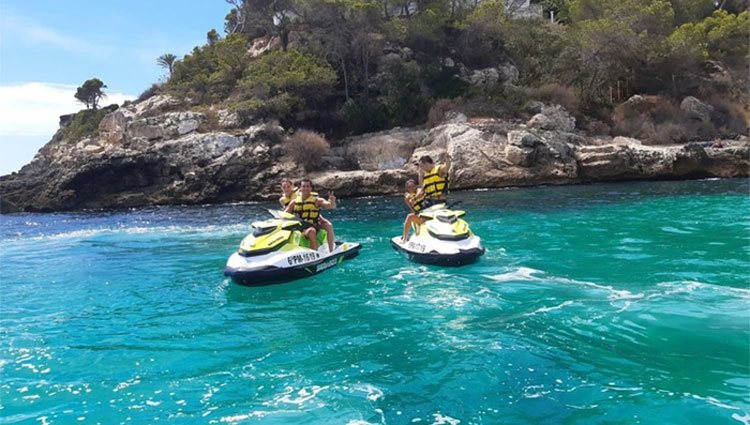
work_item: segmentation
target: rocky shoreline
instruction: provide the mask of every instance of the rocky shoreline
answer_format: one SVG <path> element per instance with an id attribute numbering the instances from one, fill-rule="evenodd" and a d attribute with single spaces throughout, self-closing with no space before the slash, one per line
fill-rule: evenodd
<path id="1" fill-rule="evenodd" d="M 605 181 L 745 177 L 750 176 L 750 143 L 745 136 L 726 142 L 720 150 L 697 143 L 651 147 L 635 139 L 608 136 L 590 137 L 576 132 L 574 119 L 558 106 L 546 106 L 528 122 L 513 122 L 491 119 L 468 119 L 459 113 L 432 129 L 402 128 L 354 137 L 333 145 L 323 171 L 307 173 L 284 153 L 284 128 L 272 122 L 242 128 L 228 111 L 199 112 L 179 110 L 178 101 L 167 96 L 155 96 L 142 103 L 125 106 L 108 114 L 99 125 L 99 135 L 71 143 L 56 137 L 39 151 L 32 161 L 16 173 L 0 177 L 0 212 L 53 211 L 266 200 L 276 197 L 280 178 L 310 176 L 319 190 L 334 190 L 339 198 L 400 193 L 406 179 L 416 177 L 416 160 L 420 155 L 449 156 L 452 162 L 451 185 L 453 190 L 515 186 L 558 185 Z"/>

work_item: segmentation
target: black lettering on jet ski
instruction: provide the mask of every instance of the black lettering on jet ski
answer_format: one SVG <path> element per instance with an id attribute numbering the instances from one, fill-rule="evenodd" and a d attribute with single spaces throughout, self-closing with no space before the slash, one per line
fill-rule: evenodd
<path id="1" fill-rule="evenodd" d="M 425 252 L 426 248 L 427 247 L 423 244 L 421 244 L 415 243 L 410 241 L 408 244 L 409 249 L 410 249 L 421 252 Z"/>
<path id="2" fill-rule="evenodd" d="M 338 263 L 338 259 L 337 258 L 333 258 L 333 259 L 328 260 L 318 265 L 316 269 L 317 272 L 327 269 L 334 266 Z"/>

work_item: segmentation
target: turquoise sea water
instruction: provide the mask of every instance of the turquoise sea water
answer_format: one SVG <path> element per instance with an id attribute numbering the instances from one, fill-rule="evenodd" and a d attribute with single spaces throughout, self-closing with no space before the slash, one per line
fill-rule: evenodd
<path id="1" fill-rule="evenodd" d="M 399 233 L 405 211 L 398 197 L 342 200 L 339 209 L 327 213 L 341 239 L 362 242 L 362 255 L 324 273 L 293 283 L 257 288 L 239 287 L 222 277 L 224 263 L 254 220 L 265 218 L 264 209 L 272 204 L 152 208 L 129 211 L 1 216 L 2 246 L 0 261 L 0 424 L 238 423 L 305 424 L 750 424 L 750 184 L 747 180 L 648 182 L 455 193 L 475 232 L 482 237 L 488 253 L 476 264 L 455 269 L 412 264 L 389 248 L 388 238 Z"/>

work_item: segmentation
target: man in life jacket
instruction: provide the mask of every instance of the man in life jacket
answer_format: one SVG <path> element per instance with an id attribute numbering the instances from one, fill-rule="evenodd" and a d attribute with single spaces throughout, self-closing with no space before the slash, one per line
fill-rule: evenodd
<path id="1" fill-rule="evenodd" d="M 424 194 L 421 189 L 417 190 L 417 183 L 412 179 L 408 179 L 405 186 L 406 191 L 404 194 L 404 201 L 410 211 L 405 220 L 403 230 L 401 241 L 403 243 L 408 241 L 411 227 L 413 224 L 416 228 L 426 221 L 417 214 L 422 210 L 424 201 Z"/>
<path id="2" fill-rule="evenodd" d="M 450 162 L 446 159 L 441 165 L 435 165 L 431 157 L 426 155 L 420 158 L 418 162 L 419 166 L 419 186 L 424 194 L 424 203 L 423 208 L 428 208 L 433 205 L 445 202 L 448 188 L 448 175 L 450 167 Z"/>
<path id="3" fill-rule="evenodd" d="M 282 196 L 278 199 L 281 206 L 281 210 L 285 210 L 288 205 L 293 199 L 297 197 L 299 189 L 295 187 L 293 183 L 290 179 L 284 178 L 281 182 L 281 186 Z M 323 228 L 332 228 L 331 223 L 320 213 L 318 218 Z M 316 197 L 318 196 L 317 192 L 311 192 L 312 196 Z"/>
<path id="4" fill-rule="evenodd" d="M 309 239 L 311 249 L 317 250 L 318 246 L 317 239 L 317 231 L 322 228 L 326 230 L 329 252 L 333 252 L 335 245 L 335 239 L 333 227 L 331 223 L 320 215 L 320 208 L 331 209 L 336 208 L 336 198 L 332 192 L 329 192 L 328 199 L 318 197 L 313 194 L 312 189 L 312 182 L 308 179 L 303 179 L 300 183 L 300 187 L 296 197 L 291 200 L 286 207 L 285 211 L 289 213 L 293 213 L 303 221 L 304 226 L 302 232 Z"/>

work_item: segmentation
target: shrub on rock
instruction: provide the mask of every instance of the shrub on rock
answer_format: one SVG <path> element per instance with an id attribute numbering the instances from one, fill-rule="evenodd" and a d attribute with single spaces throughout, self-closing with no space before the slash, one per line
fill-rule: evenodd
<path id="1" fill-rule="evenodd" d="M 299 130 L 285 140 L 285 151 L 295 163 L 301 166 L 307 171 L 320 170 L 324 163 L 323 157 L 330 154 L 330 148 L 329 144 L 323 135 L 307 130 Z"/>

